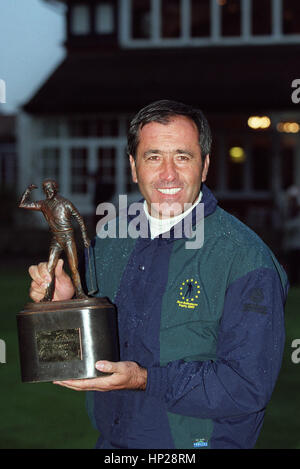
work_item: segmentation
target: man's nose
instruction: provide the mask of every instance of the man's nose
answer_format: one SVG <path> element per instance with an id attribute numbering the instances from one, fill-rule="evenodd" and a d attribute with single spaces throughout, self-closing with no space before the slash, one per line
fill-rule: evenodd
<path id="1" fill-rule="evenodd" d="M 160 174 L 160 178 L 163 180 L 170 182 L 176 179 L 177 179 L 177 169 L 173 159 L 166 159 L 163 163 Z"/>

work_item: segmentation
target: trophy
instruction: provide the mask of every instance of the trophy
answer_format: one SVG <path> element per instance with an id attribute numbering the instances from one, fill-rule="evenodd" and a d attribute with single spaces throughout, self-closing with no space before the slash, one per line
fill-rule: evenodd
<path id="1" fill-rule="evenodd" d="M 39 382 L 91 378 L 108 374 L 96 370 L 95 363 L 100 360 L 119 361 L 119 355 L 116 311 L 114 306 L 105 298 L 92 297 L 97 291 L 93 251 L 86 233 L 86 228 L 82 217 L 74 205 L 68 200 L 58 194 L 58 184 L 53 179 L 47 179 L 42 182 L 46 199 L 34 202 L 28 202 L 30 194 L 37 186 L 31 184 L 24 192 L 19 205 L 20 208 L 42 212 L 49 225 L 52 236 L 47 267 L 51 278 L 44 297 L 39 303 L 27 303 L 22 311 L 17 314 L 17 321 L 22 382 Z M 60 254 L 64 251 L 67 258 L 75 291 L 75 297 L 69 300 L 61 301 L 53 301 L 55 282 L 55 270 Z M 86 252 L 86 262 L 91 286 L 88 296 L 84 293 L 78 269 L 77 251 L 72 223 L 73 218 L 77 221 L 80 227 Z"/>

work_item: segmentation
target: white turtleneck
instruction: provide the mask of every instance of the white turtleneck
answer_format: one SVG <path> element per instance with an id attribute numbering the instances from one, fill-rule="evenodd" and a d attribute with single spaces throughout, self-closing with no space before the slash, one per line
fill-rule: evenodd
<path id="1" fill-rule="evenodd" d="M 170 218 L 162 219 L 154 217 L 149 214 L 148 208 L 146 200 L 144 202 L 144 209 L 146 216 L 149 221 L 150 228 L 151 234 L 151 240 L 163 233 L 170 231 L 170 229 L 178 223 L 190 213 L 194 208 L 202 199 L 202 193 L 201 191 L 196 201 L 190 208 L 179 215 Z"/>

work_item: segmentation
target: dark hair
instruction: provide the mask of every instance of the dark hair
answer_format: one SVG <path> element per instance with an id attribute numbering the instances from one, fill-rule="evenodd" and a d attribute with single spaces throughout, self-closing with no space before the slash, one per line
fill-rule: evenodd
<path id="1" fill-rule="evenodd" d="M 202 156 L 205 156 L 210 153 L 212 141 L 211 131 L 207 120 L 201 110 L 196 109 L 189 105 L 169 100 L 159 100 L 148 105 L 139 111 L 132 120 L 130 124 L 127 136 L 127 153 L 135 158 L 136 158 L 136 152 L 139 141 L 139 131 L 147 124 L 151 122 L 155 122 L 167 125 L 173 116 L 185 116 L 191 119 L 196 124 L 199 135 L 199 142 Z"/>
<path id="2" fill-rule="evenodd" d="M 59 188 L 58 183 L 53 179 L 49 178 L 44 180 L 42 185 L 44 189 L 45 185 L 51 184 L 51 185 L 56 191 L 57 192 Z"/>

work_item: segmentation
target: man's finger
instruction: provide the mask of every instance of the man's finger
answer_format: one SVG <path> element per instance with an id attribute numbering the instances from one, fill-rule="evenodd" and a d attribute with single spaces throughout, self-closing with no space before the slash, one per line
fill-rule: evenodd
<path id="1" fill-rule="evenodd" d="M 35 302 L 40 302 L 43 298 L 45 294 L 45 292 L 42 294 L 34 290 L 30 289 L 29 294 L 30 298 Z"/>
<path id="2" fill-rule="evenodd" d="M 34 291 L 38 294 L 42 294 L 41 295 L 45 294 L 46 288 L 46 284 L 42 283 L 43 284 L 38 283 L 33 280 L 31 283 L 30 291 Z"/>
<path id="3" fill-rule="evenodd" d="M 55 272 L 55 276 L 58 277 L 59 277 L 65 273 L 63 270 L 63 266 L 64 262 L 63 259 L 59 259 L 56 266 Z"/>
<path id="4" fill-rule="evenodd" d="M 48 270 L 48 266 L 47 262 L 42 262 L 40 263 L 39 263 L 37 267 L 38 267 L 39 275 L 46 281 L 51 281 L 51 277 Z"/>
<path id="5" fill-rule="evenodd" d="M 102 372 L 107 373 L 113 373 L 120 372 L 120 367 L 118 362 L 102 361 L 97 361 L 95 365 L 96 369 Z"/>
<path id="6" fill-rule="evenodd" d="M 31 265 L 28 270 L 30 277 L 38 283 L 42 283 L 44 280 L 44 279 L 41 275 L 37 266 L 35 265 Z"/>
<path id="7" fill-rule="evenodd" d="M 89 379 L 70 380 L 62 381 L 56 381 L 52 383 L 54 384 L 71 389 L 78 391 L 93 391 L 91 390 L 105 391 L 105 381 L 104 383 L 102 382 L 100 387 L 99 378 L 93 378 Z M 110 389 L 109 385 L 107 390 L 111 390 Z"/>
<path id="8" fill-rule="evenodd" d="M 69 381 L 62 381 L 64 382 L 57 381 L 52 383 L 58 385 L 60 385 L 59 386 L 68 388 L 69 389 L 77 391 L 87 391 L 86 386 L 75 386 L 73 385 L 71 380 Z"/>

